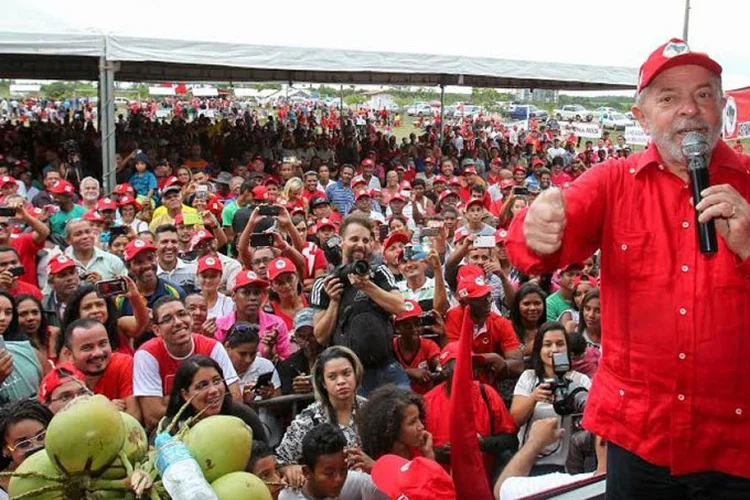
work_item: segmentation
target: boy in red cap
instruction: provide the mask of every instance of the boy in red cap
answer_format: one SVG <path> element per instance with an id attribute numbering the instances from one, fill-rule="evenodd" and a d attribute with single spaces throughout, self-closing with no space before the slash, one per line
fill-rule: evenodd
<path id="1" fill-rule="evenodd" d="M 441 350 L 432 340 L 421 337 L 422 326 L 420 320 L 423 312 L 418 302 L 410 299 L 405 299 L 405 312 L 395 317 L 395 332 L 398 337 L 393 338 L 393 347 L 395 355 L 409 377 L 411 382 L 411 387 L 414 392 L 420 394 L 425 394 L 432 386 L 433 377 L 439 374 L 440 366 L 438 359 Z"/>

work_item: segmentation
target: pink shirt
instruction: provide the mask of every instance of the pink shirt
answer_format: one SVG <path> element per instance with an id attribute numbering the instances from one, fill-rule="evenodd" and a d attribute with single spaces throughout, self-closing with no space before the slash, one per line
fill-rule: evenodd
<path id="1" fill-rule="evenodd" d="M 291 345 L 289 331 L 284 321 L 278 316 L 259 310 L 259 334 L 261 341 L 265 334 L 275 329 L 278 331 L 275 349 L 276 354 L 282 359 L 289 357 L 294 351 Z M 227 332 L 236 322 L 236 310 L 228 315 L 216 319 L 217 330 L 214 338 L 223 343 Z M 260 356 L 260 349 L 258 353 Z"/>

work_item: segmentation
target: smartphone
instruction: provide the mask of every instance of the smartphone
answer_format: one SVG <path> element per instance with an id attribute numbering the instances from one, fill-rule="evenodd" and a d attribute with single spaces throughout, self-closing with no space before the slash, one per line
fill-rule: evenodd
<path id="1" fill-rule="evenodd" d="M 438 236 L 439 232 L 440 231 L 436 228 L 430 227 L 426 227 L 421 230 L 421 237 L 434 237 Z"/>
<path id="2" fill-rule="evenodd" d="M 187 213 L 183 215 L 183 219 L 184 225 L 199 225 L 203 224 L 203 220 L 201 216 L 195 213 Z"/>
<path id="3" fill-rule="evenodd" d="M 379 228 L 379 238 L 381 242 L 384 242 L 386 238 L 387 239 L 389 232 L 389 228 L 386 224 L 382 224 Z"/>
<path id="4" fill-rule="evenodd" d="M 19 277 L 23 275 L 26 269 L 22 266 L 15 266 L 8 269 L 12 276 L 17 277 Z"/>
<path id="5" fill-rule="evenodd" d="M 259 209 L 259 214 L 263 216 L 278 216 L 280 213 L 280 207 L 275 205 L 261 205 Z"/>
<path id="6" fill-rule="evenodd" d="M 423 259 L 428 255 L 423 245 L 408 245 L 403 248 L 403 261 L 416 260 Z"/>
<path id="7" fill-rule="evenodd" d="M 492 234 L 488 236 L 479 236 L 475 237 L 473 244 L 474 248 L 495 248 L 495 238 Z"/>
<path id="8" fill-rule="evenodd" d="M 512 190 L 512 194 L 517 195 L 527 195 L 530 193 L 529 192 L 528 188 L 524 187 L 514 187 Z"/>
<path id="9" fill-rule="evenodd" d="M 118 278 L 98 281 L 95 286 L 98 295 L 103 298 L 120 296 L 127 292 L 127 283 L 124 278 Z"/>
<path id="10" fill-rule="evenodd" d="M 259 376 L 255 384 L 254 388 L 264 387 L 272 385 L 272 380 L 273 372 L 268 372 Z"/>
<path id="11" fill-rule="evenodd" d="M 121 235 L 127 235 L 129 230 L 129 226 L 114 226 L 110 228 L 110 233 L 111 237 L 113 237 Z"/>
<path id="12" fill-rule="evenodd" d="M 420 316 L 418 322 L 418 326 L 432 326 L 436 324 L 436 319 L 432 314 L 426 313 L 421 315 Z"/>
<path id="13" fill-rule="evenodd" d="M 250 246 L 255 247 L 272 247 L 274 241 L 273 234 L 269 233 L 252 233 L 250 240 Z"/>
<path id="14" fill-rule="evenodd" d="M 16 215 L 16 211 L 14 208 L 8 207 L 0 207 L 0 217 L 13 217 Z"/>

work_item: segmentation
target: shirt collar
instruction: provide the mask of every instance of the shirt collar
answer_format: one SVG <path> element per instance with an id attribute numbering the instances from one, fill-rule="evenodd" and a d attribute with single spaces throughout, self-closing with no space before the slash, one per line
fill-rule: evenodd
<path id="1" fill-rule="evenodd" d="M 744 173 L 746 171 L 741 164 L 741 160 L 735 151 L 727 145 L 724 141 L 720 139 L 712 153 L 709 169 L 712 171 L 718 168 L 726 167 L 735 169 Z M 662 162 L 659 153 L 655 145 L 652 143 L 649 148 L 639 154 L 635 168 L 635 175 L 639 174 L 645 167 L 653 165 L 659 166 Z"/>

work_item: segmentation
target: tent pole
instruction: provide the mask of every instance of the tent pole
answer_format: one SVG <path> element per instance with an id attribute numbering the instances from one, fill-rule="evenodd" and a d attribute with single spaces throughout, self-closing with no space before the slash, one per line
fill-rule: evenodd
<path id="1" fill-rule="evenodd" d="M 344 123 L 344 117 L 343 108 L 344 100 L 343 85 L 341 85 L 340 88 L 340 107 L 339 111 L 340 119 L 340 123 L 342 135 L 343 135 Z"/>
<path id="2" fill-rule="evenodd" d="M 444 120 L 444 103 L 445 85 L 441 83 L 440 86 L 441 91 L 440 112 L 440 120 L 439 139 L 439 143 L 442 150 L 443 142 Z"/>
<path id="3" fill-rule="evenodd" d="M 116 152 L 115 135 L 114 78 L 118 63 L 107 61 L 105 57 L 100 57 L 99 103 L 101 116 L 99 120 L 100 126 L 102 157 L 102 178 L 104 193 L 108 194 L 112 192 L 116 184 L 115 170 L 116 166 L 115 156 Z"/>

